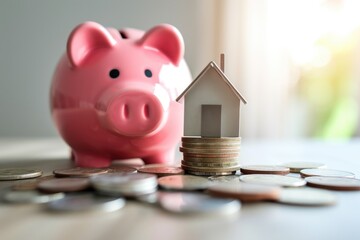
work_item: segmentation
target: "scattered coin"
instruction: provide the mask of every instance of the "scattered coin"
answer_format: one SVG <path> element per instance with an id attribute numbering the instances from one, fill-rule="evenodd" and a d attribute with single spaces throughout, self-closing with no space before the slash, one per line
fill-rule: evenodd
<path id="1" fill-rule="evenodd" d="M 330 192 L 325 190 L 314 189 L 308 188 L 287 188 L 282 190 L 280 193 L 279 199 L 276 201 L 282 203 L 295 205 L 314 206 L 332 205 L 336 203 L 336 196 Z"/>
<path id="2" fill-rule="evenodd" d="M 74 168 L 64 169 L 54 170 L 53 173 L 54 173 L 56 177 L 88 177 L 100 174 L 103 174 L 108 172 L 108 169 L 89 168 L 86 168 L 76 167 Z"/>
<path id="3" fill-rule="evenodd" d="M 160 191 L 157 191 L 149 194 L 140 195 L 135 197 L 136 200 L 141 202 L 143 203 L 154 204 L 158 204 L 159 197 L 164 193 Z"/>
<path id="4" fill-rule="evenodd" d="M 208 189 L 208 194 L 219 197 L 230 198 L 238 199 L 238 200 L 251 202 L 255 201 L 268 200 L 277 200 L 280 194 L 281 188 L 274 186 L 259 185 L 255 184 L 244 183 L 240 182 L 241 183 L 221 183 L 215 185 L 211 185 Z"/>
<path id="5" fill-rule="evenodd" d="M 41 181 L 37 186 L 38 190 L 49 193 L 64 192 L 75 192 L 85 190 L 90 187 L 90 183 L 88 179 L 86 178 L 54 178 L 56 179 L 52 179 Z"/>
<path id="6" fill-rule="evenodd" d="M 328 169 L 304 169 L 300 171 L 300 174 L 303 178 L 313 176 L 317 176 L 332 177 L 336 177 L 351 178 L 355 178 L 355 174 L 354 174 L 350 172 L 336 170 Z"/>
<path id="7" fill-rule="evenodd" d="M 40 193 L 36 191 L 15 191 L 11 190 L 5 192 L 2 197 L 4 201 L 15 203 L 44 203 L 52 201 L 63 198 L 65 196 L 63 193 L 45 194 Z"/>
<path id="8" fill-rule="evenodd" d="M 53 179 L 56 177 L 53 175 L 47 175 L 49 176 L 44 176 L 37 178 L 33 179 L 23 180 L 20 182 L 15 183 L 12 187 L 13 190 L 20 191 L 36 190 L 37 188 L 38 183 L 45 180 Z"/>
<path id="9" fill-rule="evenodd" d="M 280 175 L 268 174 L 247 174 L 249 175 L 244 175 L 240 176 L 240 180 L 247 183 L 264 184 L 276 185 L 284 187 L 298 187 L 306 185 L 306 181 L 303 180 L 303 179 L 292 177 Z"/>
<path id="10" fill-rule="evenodd" d="M 134 159 L 124 159 L 112 161 L 110 168 L 112 168 L 114 166 L 125 166 L 132 167 L 136 169 L 140 168 L 140 167 L 144 166 L 144 162 L 140 159 L 136 159 L 138 158 Z"/>
<path id="11" fill-rule="evenodd" d="M 123 165 L 111 165 L 108 169 L 108 173 L 135 173 L 137 172 L 137 168 L 129 166 Z"/>
<path id="12" fill-rule="evenodd" d="M 327 189 L 334 190 L 340 190 L 347 191 L 356 190 L 360 190 L 360 180 L 358 179 L 353 178 L 333 177 L 327 177 L 316 176 L 312 177 L 306 177 L 305 180 L 306 181 L 308 186 Z"/>
<path id="13" fill-rule="evenodd" d="M 49 210 L 59 212 L 77 212 L 89 210 L 102 210 L 106 212 L 110 212 L 118 210 L 124 207 L 125 203 L 125 200 L 121 198 L 110 197 L 102 196 L 98 196 L 90 194 L 77 194 L 75 195 L 68 195 L 64 198 L 48 203 L 46 207 Z"/>
<path id="14" fill-rule="evenodd" d="M 174 175 L 180 175 L 184 174 L 184 170 L 179 167 L 166 165 L 157 166 L 153 166 L 145 165 L 145 166 L 139 169 L 138 168 L 138 172 L 143 173 L 148 173 L 157 175 L 159 177 Z"/>
<path id="15" fill-rule="evenodd" d="M 195 190 L 201 190 L 206 189 L 209 185 L 210 184 L 208 180 L 208 179 L 201 177 L 186 175 L 176 175 L 172 176 L 168 176 L 159 178 L 158 181 L 159 184 L 162 188 L 170 190 L 184 190 L 188 191 Z"/>
<path id="16" fill-rule="evenodd" d="M 38 177 L 42 175 L 42 171 L 38 170 L 21 168 L 2 168 L 4 169 L 0 169 L 0 180 L 14 180 L 27 179 L 34 178 Z"/>
<path id="17" fill-rule="evenodd" d="M 271 165 L 249 165 L 247 166 L 242 166 L 240 170 L 243 174 L 272 174 L 285 175 L 289 173 L 290 171 L 290 169 L 286 167 Z"/>
<path id="18" fill-rule="evenodd" d="M 132 197 L 140 195 L 149 194 L 155 192 L 157 189 L 157 179 L 156 175 L 150 174 L 139 173 L 133 174 L 124 174 L 108 173 L 106 174 L 98 175 L 90 178 L 91 183 L 95 189 L 99 192 L 103 194 L 115 196 L 121 195 L 124 196 Z"/>
<path id="19" fill-rule="evenodd" d="M 239 182 L 240 180 L 238 175 L 229 175 L 227 176 L 212 176 L 208 177 L 209 180 L 215 183 L 215 182 L 217 183 L 234 182 Z"/>
<path id="20" fill-rule="evenodd" d="M 194 137 L 182 137 L 182 142 L 191 143 L 223 143 L 228 142 L 226 143 L 233 142 L 241 142 L 241 138 L 239 137 L 230 137 L 212 138 Z"/>
<path id="21" fill-rule="evenodd" d="M 325 168 L 326 166 L 326 165 L 322 163 L 312 162 L 307 162 L 297 161 L 295 162 L 291 162 L 283 163 L 282 166 L 290 168 L 290 172 L 293 173 L 301 173 L 299 172 L 303 169 L 312 169 Z"/>
<path id="22" fill-rule="evenodd" d="M 202 194 L 198 193 L 184 193 L 174 192 L 172 193 L 167 193 L 162 195 L 159 199 L 160 206 L 164 209 L 171 212 L 178 213 L 186 214 L 197 213 L 203 213 L 210 214 L 208 213 L 229 214 L 234 213 L 240 211 L 241 205 L 239 201 L 231 199 L 227 199 L 215 198 Z"/>

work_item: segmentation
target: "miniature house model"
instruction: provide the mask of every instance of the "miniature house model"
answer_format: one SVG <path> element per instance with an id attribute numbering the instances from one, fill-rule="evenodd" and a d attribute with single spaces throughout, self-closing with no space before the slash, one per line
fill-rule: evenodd
<path id="1" fill-rule="evenodd" d="M 222 57 L 221 70 L 212 60 L 205 68 L 176 100 L 179 101 L 184 97 L 184 105 L 185 109 L 184 114 L 184 136 L 190 136 L 213 137 L 240 137 L 240 110 L 241 102 L 246 103 L 246 101 L 225 75 L 223 71 L 223 55 Z"/>

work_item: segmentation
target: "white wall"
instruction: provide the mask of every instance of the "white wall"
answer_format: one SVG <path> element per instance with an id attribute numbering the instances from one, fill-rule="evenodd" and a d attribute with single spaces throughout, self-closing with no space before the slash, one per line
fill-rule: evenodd
<path id="1" fill-rule="evenodd" d="M 127 27 L 133 27 L 141 29 L 148 29 L 159 23 L 169 23 L 175 25 L 183 34 L 186 46 L 186 59 L 195 76 L 212 58 L 198 64 L 198 49 L 201 44 L 202 25 L 199 20 L 207 2 L 203 1 L 183 0 L 179 1 L 163 0 L 65 0 L 58 1 L 52 0 L 0 0 L 0 137 L 37 136 L 51 136 L 57 134 L 52 122 L 49 112 L 48 99 L 48 92 L 53 71 L 60 55 L 64 52 L 68 35 L 75 26 L 87 20 L 97 21 L 105 26 L 110 26 L 118 28 Z"/>

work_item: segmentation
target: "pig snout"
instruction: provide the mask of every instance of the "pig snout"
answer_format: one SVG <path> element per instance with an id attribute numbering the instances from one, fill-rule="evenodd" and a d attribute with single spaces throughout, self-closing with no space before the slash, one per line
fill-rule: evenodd
<path id="1" fill-rule="evenodd" d="M 139 90 L 128 90 L 113 98 L 113 99 L 109 104 L 106 113 L 106 115 L 108 122 L 115 131 L 126 136 L 144 136 L 156 132 L 164 121 L 164 109 L 163 105 L 157 96 L 150 92 L 146 92 Z"/>

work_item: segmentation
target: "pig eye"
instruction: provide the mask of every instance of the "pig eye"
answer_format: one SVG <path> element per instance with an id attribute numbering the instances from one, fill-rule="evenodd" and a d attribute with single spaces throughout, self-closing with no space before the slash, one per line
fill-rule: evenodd
<path id="1" fill-rule="evenodd" d="M 109 76 L 114 79 L 118 77 L 119 77 L 120 73 L 121 72 L 117 69 L 113 69 L 109 72 Z"/>
<path id="2" fill-rule="evenodd" d="M 149 78 L 153 77 L 152 76 L 152 74 L 151 70 L 147 69 L 144 71 L 145 76 Z"/>

